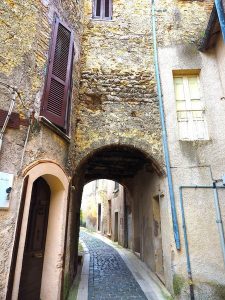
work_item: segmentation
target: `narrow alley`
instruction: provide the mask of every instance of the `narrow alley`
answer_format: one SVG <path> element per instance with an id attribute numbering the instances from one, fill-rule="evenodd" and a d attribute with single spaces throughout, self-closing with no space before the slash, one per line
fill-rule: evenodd
<path id="1" fill-rule="evenodd" d="M 225 0 L 16 0 L 0 0 L 0 230 L 0 300 L 145 300 L 225 300 Z"/>
<path id="2" fill-rule="evenodd" d="M 107 241 L 106 238 L 90 233 L 81 229 L 80 236 L 80 241 L 86 245 L 90 255 L 88 287 L 88 300 L 101 300 L 120 299 L 124 300 L 135 299 L 141 300 L 148 299 L 153 300 L 162 299 L 169 299 L 165 297 L 161 294 L 160 287 L 158 287 L 159 291 L 154 291 L 152 287 L 150 287 L 156 283 L 150 282 L 146 285 L 147 289 L 140 286 L 138 281 L 141 280 L 143 283 L 143 279 L 137 267 L 136 276 L 135 276 L 128 267 L 123 256 L 120 254 L 111 241 Z M 134 268 L 136 263 L 132 261 Z M 135 280 L 137 275 L 139 280 Z M 120 247 L 123 250 L 128 251 Z M 150 294 L 150 289 L 152 289 Z"/>

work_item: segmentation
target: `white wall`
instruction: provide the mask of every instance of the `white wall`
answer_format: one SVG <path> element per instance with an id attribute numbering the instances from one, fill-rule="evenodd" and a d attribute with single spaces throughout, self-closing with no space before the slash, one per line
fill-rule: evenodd
<path id="1" fill-rule="evenodd" d="M 223 99 L 224 93 L 225 63 L 224 44 L 222 48 L 221 39 L 218 44 L 220 48 L 216 51 L 212 50 L 205 53 L 199 53 L 195 47 L 186 45 L 167 48 L 159 49 L 159 58 L 165 114 L 174 188 L 178 213 L 179 227 L 181 238 L 181 251 L 177 252 L 173 243 L 172 250 L 174 252 L 172 266 L 174 273 L 183 274 L 186 278 L 186 260 L 184 249 L 183 233 L 181 223 L 181 215 L 179 203 L 179 185 L 212 185 L 209 166 L 211 166 L 213 177 L 217 179 L 221 177 L 225 172 L 225 99 Z M 217 299 L 215 295 L 211 297 L 215 284 L 225 285 L 225 273 L 220 244 L 215 217 L 212 191 L 192 189 L 194 190 L 184 190 L 184 203 L 190 251 L 190 255 L 194 281 L 197 285 L 196 292 L 199 296 L 203 295 L 209 299 Z M 173 83 L 173 70 L 189 70 L 191 69 L 200 69 L 200 81 L 202 100 L 205 106 L 205 111 L 209 134 L 209 140 L 201 141 L 179 141 L 176 111 L 176 106 Z M 225 191 L 220 193 L 220 200 L 223 219 L 225 222 Z"/>

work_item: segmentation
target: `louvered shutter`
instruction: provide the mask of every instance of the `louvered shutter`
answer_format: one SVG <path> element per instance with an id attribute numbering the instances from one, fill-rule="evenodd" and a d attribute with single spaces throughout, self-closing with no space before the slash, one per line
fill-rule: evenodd
<path id="1" fill-rule="evenodd" d="M 59 20 L 56 16 L 55 22 L 50 53 L 48 73 L 45 91 L 42 103 L 41 114 L 48 119 L 53 123 L 61 128 L 66 129 L 67 121 L 66 119 L 69 99 L 68 98 L 69 92 L 73 53 L 73 35 L 70 29 L 63 24 Z"/>

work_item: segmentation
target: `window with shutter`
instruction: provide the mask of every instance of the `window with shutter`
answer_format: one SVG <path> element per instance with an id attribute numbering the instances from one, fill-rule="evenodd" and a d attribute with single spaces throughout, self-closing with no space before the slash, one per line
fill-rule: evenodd
<path id="1" fill-rule="evenodd" d="M 174 77 L 174 86 L 176 102 L 177 117 L 179 129 L 179 135 L 181 140 L 204 140 L 208 139 L 207 124 L 206 125 L 205 113 L 202 101 L 201 102 L 200 96 L 199 77 L 196 75 L 191 75 L 189 76 L 178 76 Z"/>
<path id="2" fill-rule="evenodd" d="M 47 76 L 45 90 L 42 101 L 41 115 L 45 117 L 54 124 L 64 131 L 68 131 L 68 122 L 70 105 L 71 87 L 72 82 L 71 77 L 72 72 L 73 56 L 73 35 L 70 29 L 59 21 L 58 16 L 55 19 L 49 58 L 48 74 Z"/>
<path id="3" fill-rule="evenodd" d="M 94 0 L 93 5 L 93 18 L 98 19 L 106 19 L 111 20 L 112 18 L 112 0 Z"/>

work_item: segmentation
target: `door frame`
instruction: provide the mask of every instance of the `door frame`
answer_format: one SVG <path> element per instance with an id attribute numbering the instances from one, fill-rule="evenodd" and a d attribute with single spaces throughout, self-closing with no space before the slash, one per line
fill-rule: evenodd
<path id="1" fill-rule="evenodd" d="M 69 178 L 60 166 L 56 162 L 43 160 L 34 163 L 26 168 L 23 173 L 25 187 L 23 189 L 17 225 L 15 241 L 12 261 L 8 287 L 7 299 L 17 300 L 18 296 L 24 249 L 27 230 L 28 220 L 33 183 L 38 177 L 43 177 L 49 185 L 51 192 L 49 214 L 49 219 L 47 231 L 46 246 L 45 253 L 42 276 L 41 295 L 41 299 L 56 300 L 60 299 L 62 277 L 63 271 L 63 266 L 65 235 L 67 212 L 67 207 L 69 183 Z M 11 288 L 10 285 L 10 279 L 11 281 Z"/>

